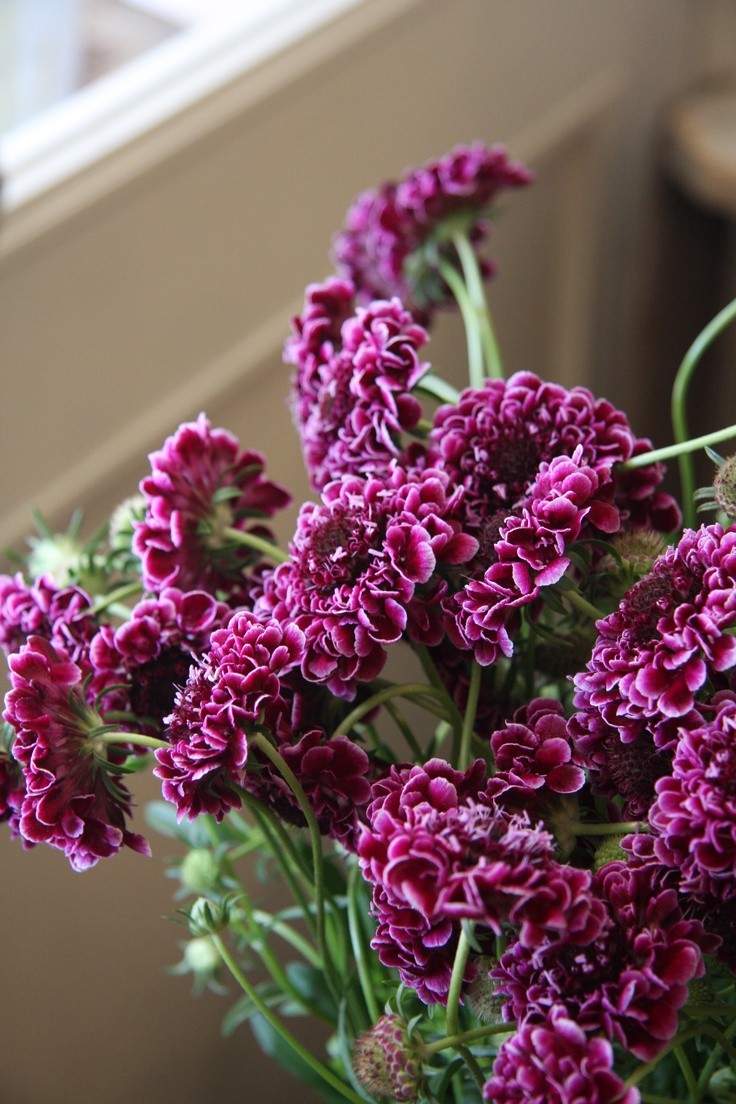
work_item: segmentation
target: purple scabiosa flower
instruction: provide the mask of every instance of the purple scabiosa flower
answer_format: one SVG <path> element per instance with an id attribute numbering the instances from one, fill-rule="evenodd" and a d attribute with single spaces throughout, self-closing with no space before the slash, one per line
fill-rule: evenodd
<path id="1" fill-rule="evenodd" d="M 553 938 L 587 938 L 590 932 L 586 892 L 590 883 L 589 873 L 556 863 L 551 835 L 530 825 L 526 816 L 509 816 L 496 807 L 486 792 L 485 766 L 480 759 L 465 772 L 454 771 L 444 760 L 433 759 L 423 766 L 392 768 L 386 778 L 376 783 L 357 846 L 364 877 L 374 886 L 373 907 L 379 926 L 374 946 L 384 964 L 398 967 L 403 982 L 414 987 L 425 1002 L 444 999 L 461 920 L 471 920 L 497 935 L 505 921 L 521 927 L 521 937 L 532 946 L 547 934 Z M 386 955 L 386 944 L 393 941 L 396 950 Z M 431 989 L 424 974 L 430 964 Z"/>
<path id="2" fill-rule="evenodd" d="M 30 843 L 45 842 L 64 851 L 74 869 L 83 871 L 126 846 L 145 855 L 150 853 L 146 839 L 126 829 L 125 820 L 130 813 L 130 796 L 115 773 L 115 765 L 103 744 L 95 744 L 95 735 L 103 726 L 102 719 L 87 706 L 82 688 L 82 672 L 63 649 L 41 637 L 32 636 L 10 660 L 12 689 L 6 694 L 4 718 L 16 730 L 12 751 L 24 774 L 25 792 L 20 809 L 19 832 Z"/>
<path id="3" fill-rule="evenodd" d="M 304 644 L 303 632 L 295 626 L 259 621 L 250 613 L 243 611 L 233 615 L 227 626 L 212 633 L 209 650 L 191 670 L 187 684 L 177 693 L 173 710 L 167 721 L 170 746 L 156 751 L 157 766 L 153 773 L 161 779 L 163 796 L 177 807 L 179 817 L 193 819 L 204 811 L 221 820 L 229 809 L 241 806 L 241 800 L 235 788 L 244 785 L 248 752 L 247 735 L 257 722 L 273 728 L 277 715 L 286 707 L 282 695 L 282 678 L 301 662 Z"/>
<path id="4" fill-rule="evenodd" d="M 636 1088 L 626 1090 L 623 1083 L 613 1070 L 614 1056 L 611 1044 L 604 1038 L 588 1036 L 568 1014 L 563 1006 L 553 1006 L 544 1022 L 523 1022 L 516 1033 L 503 1043 L 494 1063 L 492 1076 L 484 1088 L 483 1099 L 498 1104 L 639 1104 L 641 1097 Z"/>
<path id="5" fill-rule="evenodd" d="M 346 736 L 328 737 L 322 729 L 314 728 L 304 732 L 293 744 L 281 743 L 277 749 L 300 783 L 312 808 L 321 832 L 339 841 L 349 850 L 354 850 L 361 815 L 371 796 L 370 774 L 371 762 L 366 752 Z M 245 784 L 247 789 L 272 808 L 288 822 L 303 825 L 305 820 L 294 795 L 276 769 L 264 759 L 260 773 L 248 775 Z"/>
<path id="6" fill-rule="evenodd" d="M 655 835 L 655 853 L 662 863 L 680 869 L 680 891 L 700 898 L 707 896 L 725 901 L 736 898 L 736 697 L 729 693 L 715 698 L 701 726 L 682 730 L 674 752 L 671 776 L 661 778 L 656 784 L 656 799 L 649 813 L 649 822 Z"/>
<path id="7" fill-rule="evenodd" d="M 203 591 L 183 592 L 174 587 L 165 588 L 158 597 L 144 599 L 133 608 L 127 621 L 116 628 L 111 625 L 102 626 L 90 645 L 90 660 L 95 672 L 90 684 L 90 693 L 98 697 L 103 694 L 104 709 L 132 712 L 131 723 L 138 717 L 155 731 L 159 730 L 164 717 L 172 711 L 176 689 L 185 683 L 192 663 L 207 649 L 212 631 L 220 627 L 231 614 L 229 607 Z"/>
<path id="8" fill-rule="evenodd" d="M 490 746 L 494 757 L 496 782 L 501 781 L 520 799 L 528 802 L 541 793 L 548 794 L 571 794 L 581 789 L 585 781 L 584 771 L 573 762 L 572 744 L 562 704 L 554 699 L 536 698 L 515 712 L 511 720 L 491 735 Z"/>
<path id="9" fill-rule="evenodd" d="M 633 741 L 622 743 L 618 730 L 610 728 L 599 715 L 589 714 L 573 714 L 569 722 L 569 731 L 575 746 L 576 759 L 586 767 L 592 792 L 612 799 L 618 797 L 622 799 L 621 814 L 624 819 L 645 819 L 655 796 L 655 785 L 658 779 L 670 773 L 673 752 L 666 747 L 657 747 L 648 731 L 642 731 Z M 691 718 L 699 718 L 699 714 L 692 710 Z"/>
<path id="10" fill-rule="evenodd" d="M 683 919 L 675 889 L 664 887 L 656 866 L 610 862 L 593 876 L 593 892 L 605 911 L 599 917 L 598 930 L 587 941 L 560 943 L 545 938 L 533 947 L 520 938 L 511 943 L 491 973 L 501 993 L 509 997 L 505 1012 L 512 1018 L 544 1023 L 554 1006 L 563 1006 L 568 1016 L 590 1035 L 602 1034 L 617 1041 L 643 1061 L 653 1059 L 677 1032 L 678 1012 L 686 1000 L 688 984 L 704 972 L 701 949 L 705 938 L 701 923 Z"/>
<path id="11" fill-rule="evenodd" d="M 325 284 L 309 286 L 303 315 L 293 321 L 295 336 L 285 345 L 285 358 L 296 365 L 292 388 L 292 407 L 310 480 L 319 491 L 331 480 L 352 473 L 364 475 L 384 472 L 393 459 L 404 456 L 400 437 L 405 431 L 413 429 L 421 415 L 421 405 L 410 392 L 430 365 L 419 360 L 418 353 L 428 336 L 398 300 L 376 302 L 345 315 L 347 283 L 333 279 Z M 338 319 L 343 319 L 338 332 L 335 326 Z"/>
<path id="12" fill-rule="evenodd" d="M 476 660 L 485 666 L 512 654 L 511 622 L 521 608 L 535 601 L 541 588 L 558 582 L 571 563 L 565 551 L 580 535 L 584 523 L 609 533 L 619 525 L 617 511 L 599 495 L 601 481 L 595 470 L 582 462 L 583 449 L 579 445 L 571 458 L 559 457 L 541 465 L 537 481 L 530 490 L 530 504 L 503 520 L 493 545 L 492 561 L 480 579 L 471 578 L 463 589 L 449 596 L 443 604 L 447 634 L 458 648 L 471 650 Z"/>
<path id="13" fill-rule="evenodd" d="M 736 664 L 736 640 L 729 630 L 736 621 L 736 529 L 716 524 L 685 532 L 679 542 L 657 559 L 652 570 L 626 593 L 615 611 L 597 623 L 598 637 L 586 670 L 574 676 L 579 731 L 596 735 L 598 717 L 626 743 L 631 743 L 648 730 L 658 747 L 672 747 L 677 739 L 677 723 L 687 723 L 696 705 L 696 695 L 710 682 L 717 687 L 724 673 Z"/>
<path id="14" fill-rule="evenodd" d="M 222 592 L 230 602 L 239 602 L 248 592 L 246 575 L 259 561 L 259 555 L 231 539 L 227 529 L 246 530 L 253 519 L 268 518 L 291 501 L 289 493 L 263 475 L 263 457 L 255 451 L 240 451 L 237 440 L 223 429 L 213 429 L 202 413 L 196 422 L 182 424 L 162 449 L 149 455 L 152 471 L 139 485 L 147 504 L 145 520 L 135 523 L 134 551 L 141 557 L 145 587 L 156 595 L 170 585 L 185 591 L 201 589 L 213 593 Z M 259 524 L 250 527 L 257 535 L 270 537 L 270 532 Z"/>
<path id="15" fill-rule="evenodd" d="M 58 587 L 49 575 L 43 575 L 28 584 L 20 573 L 14 576 L 0 576 L 0 646 L 8 655 L 19 650 L 31 635 L 42 636 L 64 649 L 74 661 L 82 665 L 86 675 L 90 669 L 86 658 L 89 644 L 97 629 L 97 621 L 92 611 L 92 597 L 77 585 Z"/>
<path id="16" fill-rule="evenodd" d="M 426 586 L 432 601 L 432 583 L 439 568 L 466 562 L 475 552 L 478 543 L 462 531 L 456 519 L 458 508 L 457 496 L 446 494 L 447 480 L 445 474 L 429 468 L 413 476 L 395 465 L 384 479 L 349 477 L 326 486 L 320 504 L 306 503 L 300 511 L 289 561 L 278 566 L 264 581 L 264 593 L 256 605 L 256 612 L 302 628 L 307 642 L 301 671 L 307 680 L 324 684 L 337 697 L 354 698 L 358 683 L 373 680 L 380 672 L 386 659 L 386 646 L 399 640 L 405 631 L 416 632 L 415 639 L 424 642 L 419 634 L 423 621 L 416 611 L 422 608 Z"/>
<path id="17" fill-rule="evenodd" d="M 390 182 L 360 195 L 348 211 L 344 228 L 335 241 L 334 254 L 338 270 L 354 282 L 361 302 L 398 295 L 419 321 L 428 321 L 436 308 L 446 302 L 450 294 L 439 272 L 436 256 L 455 257 L 448 239 L 453 228 L 464 230 L 479 253 L 489 229 L 482 217 L 483 210 L 502 190 L 528 184 L 533 176 L 520 164 L 510 161 L 503 146 L 486 147 L 480 142 L 454 149 L 441 158 L 407 173 L 399 183 Z M 494 267 L 484 258 L 479 257 L 483 275 L 490 276 Z"/>
<path id="18" fill-rule="evenodd" d="M 443 466 L 466 491 L 466 517 L 472 532 L 492 526 L 499 513 L 502 519 L 530 504 L 542 464 L 561 456 L 571 457 L 581 448 L 581 465 L 592 468 L 599 477 L 601 508 L 609 512 L 611 496 L 623 527 L 656 527 L 653 519 L 646 520 L 649 511 L 664 516 L 674 530 L 680 519 L 673 499 L 654 499 L 665 469 L 656 463 L 622 474 L 614 466 L 652 447 L 648 440 L 636 438 L 624 413 L 583 387 L 567 388 L 541 380 L 531 372 L 518 372 L 506 380 L 488 380 L 482 388 L 465 389 L 454 404 L 438 408 L 430 438 L 440 452 Z M 612 533 L 611 522 L 601 525 L 593 515 L 590 522 Z"/>

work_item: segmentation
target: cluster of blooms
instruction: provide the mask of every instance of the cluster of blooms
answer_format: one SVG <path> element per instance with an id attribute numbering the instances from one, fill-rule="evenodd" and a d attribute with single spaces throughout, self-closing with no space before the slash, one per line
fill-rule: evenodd
<path id="1" fill-rule="evenodd" d="M 335 247 L 339 273 L 311 286 L 284 350 L 292 371 L 292 409 L 317 501 L 303 505 L 286 555 L 264 523 L 290 502 L 288 493 L 264 474 L 264 460 L 203 417 L 181 426 L 150 459 L 123 571 L 116 536 L 108 561 L 100 552 L 102 590 L 84 589 L 80 577 L 0 577 L 0 643 L 10 660 L 0 760 L 0 816 L 26 845 L 49 842 L 81 871 L 124 846 L 146 853 L 147 842 L 127 827 L 132 802 L 120 776 L 147 755 L 180 824 L 208 813 L 215 839 L 194 934 L 227 927 L 230 905 L 216 896 L 218 864 L 244 822 L 230 813 L 249 805 L 264 839 L 284 843 L 283 826 L 307 826 L 338 844 L 337 852 L 370 896 L 370 917 L 355 918 L 355 889 L 331 890 L 333 901 L 348 898 L 349 923 L 338 944 L 355 948 L 367 923 L 384 995 L 409 990 L 431 1025 L 444 1005 L 451 1048 L 485 1036 L 470 1011 L 485 991 L 504 1042 L 467 1066 L 484 1098 L 502 1104 L 638 1104 L 637 1080 L 675 1047 L 687 1002 L 713 956 L 733 971 L 736 925 L 736 529 L 715 523 L 675 536 L 682 519 L 648 441 L 635 435 L 625 414 L 583 387 L 564 388 L 525 370 L 466 388 L 450 403 L 420 356 L 435 307 L 448 300 L 447 265 L 461 278 L 467 245 L 482 276 L 492 269 L 476 252 L 485 237 L 485 207 L 500 191 L 531 179 L 501 148 L 466 147 L 359 198 Z M 366 1091 L 398 1100 L 434 1099 L 432 1074 L 453 1076 L 438 1044 L 392 1010 L 359 1036 L 353 1066 Z M 419 656 L 427 681 L 402 685 L 385 677 L 389 652 L 397 644 Z M 356 951 L 356 970 L 344 969 L 346 987 L 361 981 L 363 997 L 335 998 L 341 1032 L 364 998 L 370 969 Z M 324 947 L 324 879 L 314 853 L 315 906 L 305 905 L 306 926 Z M 434 718 L 433 732 L 413 728 L 396 704 L 404 696 Z M 382 731 L 388 717 L 411 749 L 404 758 Z M 730 990 L 708 1004 L 720 1016 Z M 730 1053 L 721 1021 L 714 1035 Z"/>

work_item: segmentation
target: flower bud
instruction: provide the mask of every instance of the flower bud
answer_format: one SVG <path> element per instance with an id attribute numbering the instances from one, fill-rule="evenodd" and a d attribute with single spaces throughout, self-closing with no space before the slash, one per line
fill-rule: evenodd
<path id="1" fill-rule="evenodd" d="M 492 1023 L 502 1020 L 502 1009 L 506 999 L 498 994 L 495 980 L 489 976 L 489 971 L 496 964 L 492 958 L 485 957 L 478 960 L 478 971 L 476 977 L 464 991 L 464 997 L 468 1006 L 481 1023 Z"/>
<path id="2" fill-rule="evenodd" d="M 200 896 L 192 905 L 189 915 L 189 931 L 196 937 L 214 934 L 226 928 L 229 924 L 231 909 L 227 902 L 217 903 Z"/>
<path id="3" fill-rule="evenodd" d="M 596 872 L 610 863 L 616 861 L 625 861 L 627 856 L 621 846 L 621 841 L 624 837 L 626 833 L 604 837 L 598 846 L 595 852 L 593 865 Z"/>
<path id="4" fill-rule="evenodd" d="M 714 498 L 721 511 L 731 520 L 736 519 L 736 454 L 726 458 L 717 470 L 714 478 L 713 489 Z"/>
<path id="5" fill-rule="evenodd" d="M 356 1040 L 353 1053 L 353 1064 L 356 1076 L 363 1087 L 372 1095 L 398 1101 L 419 1101 L 423 1078 L 420 1062 L 412 1048 L 405 1021 L 395 1014 L 382 1015 L 371 1030 L 363 1034 Z"/>
<path id="6" fill-rule="evenodd" d="M 220 886 L 220 872 L 217 860 L 210 850 L 203 848 L 195 848 L 188 852 L 184 858 L 179 869 L 179 875 L 183 888 L 193 893 L 206 895 L 212 893 Z"/>

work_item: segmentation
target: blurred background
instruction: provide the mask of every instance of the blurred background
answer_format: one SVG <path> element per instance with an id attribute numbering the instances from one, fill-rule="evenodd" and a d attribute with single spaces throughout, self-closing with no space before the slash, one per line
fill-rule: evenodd
<path id="1" fill-rule="evenodd" d="M 508 199 L 491 238 L 500 273 L 488 292 L 506 365 L 572 384 L 581 383 L 627 409 L 636 432 L 669 444 L 669 390 L 678 362 L 702 325 L 736 292 L 732 223 L 736 212 L 736 10 L 735 0 L 259 0 L 0 0 L 0 332 L 3 426 L 0 436 L 0 547 L 22 547 L 32 506 L 62 528 L 77 504 L 85 508 L 89 533 L 146 472 L 146 454 L 201 410 L 267 456 L 268 473 L 291 488 L 297 504 L 310 495 L 286 405 L 289 371 L 281 364 L 281 347 L 306 285 L 330 274 L 329 244 L 355 194 L 466 141 L 503 142 L 538 173 L 533 187 Z M 3 832 L 0 845 L 4 889 L 1 901 L 0 1104 L 128 1103 L 197 1104 L 314 1099 L 261 1058 L 247 1026 L 223 1040 L 219 1024 L 230 1000 L 210 994 L 190 1000 L 191 979 L 166 972 L 182 955 L 165 861 L 174 845 L 153 837 L 154 859 L 122 854 L 85 874 L 74 874 L 61 854 L 40 847 L 26 853 Z M 729 377 L 734 345 L 726 336 L 713 351 L 698 384 L 691 422 L 701 432 L 736 420 L 736 401 Z M 457 316 L 439 319 L 427 353 L 438 371 L 461 385 L 465 370 Z M 156 793 L 144 780 L 134 788 L 139 808 Z M 289 537 L 296 507 L 278 525 L 281 538 Z"/>

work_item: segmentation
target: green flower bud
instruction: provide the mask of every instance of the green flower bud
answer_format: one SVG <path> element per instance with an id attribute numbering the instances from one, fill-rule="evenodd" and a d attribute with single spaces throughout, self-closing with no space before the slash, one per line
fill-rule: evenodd
<path id="1" fill-rule="evenodd" d="M 502 1008 L 506 999 L 498 995 L 495 980 L 489 977 L 489 971 L 495 964 L 495 960 L 489 957 L 483 957 L 478 960 L 478 972 L 475 979 L 464 991 L 464 997 L 468 1006 L 481 1023 L 493 1023 L 502 1020 Z"/>
<path id="2" fill-rule="evenodd" d="M 362 1035 L 356 1040 L 353 1053 L 353 1066 L 359 1082 L 372 1095 L 398 1101 L 417 1102 L 420 1098 L 423 1078 L 420 1060 L 413 1049 L 405 1020 L 394 1014 L 382 1015 L 372 1029 Z"/>
<path id="3" fill-rule="evenodd" d="M 205 895 L 211 894 L 217 890 L 220 884 L 220 871 L 218 861 L 209 849 L 203 848 L 195 848 L 187 853 L 183 860 L 179 869 L 179 876 L 183 887 L 190 892 Z"/>
<path id="4" fill-rule="evenodd" d="M 595 853 L 593 866 L 596 872 L 608 864 L 615 861 L 626 861 L 626 854 L 621 847 L 621 841 L 627 833 L 604 837 L 598 846 Z"/>
<path id="5" fill-rule="evenodd" d="M 198 976 L 210 976 L 218 970 L 221 964 L 220 956 L 211 939 L 207 936 L 201 936 L 191 940 L 184 948 L 184 963 L 187 969 Z"/>
<path id="6" fill-rule="evenodd" d="M 736 520 L 736 454 L 726 458 L 717 470 L 714 479 L 713 492 L 716 503 L 729 520 Z"/>
<path id="7" fill-rule="evenodd" d="M 192 905 L 189 915 L 189 929 L 192 935 L 197 937 L 216 933 L 226 928 L 230 922 L 231 910 L 230 906 L 227 902 L 217 903 L 200 896 Z"/>

